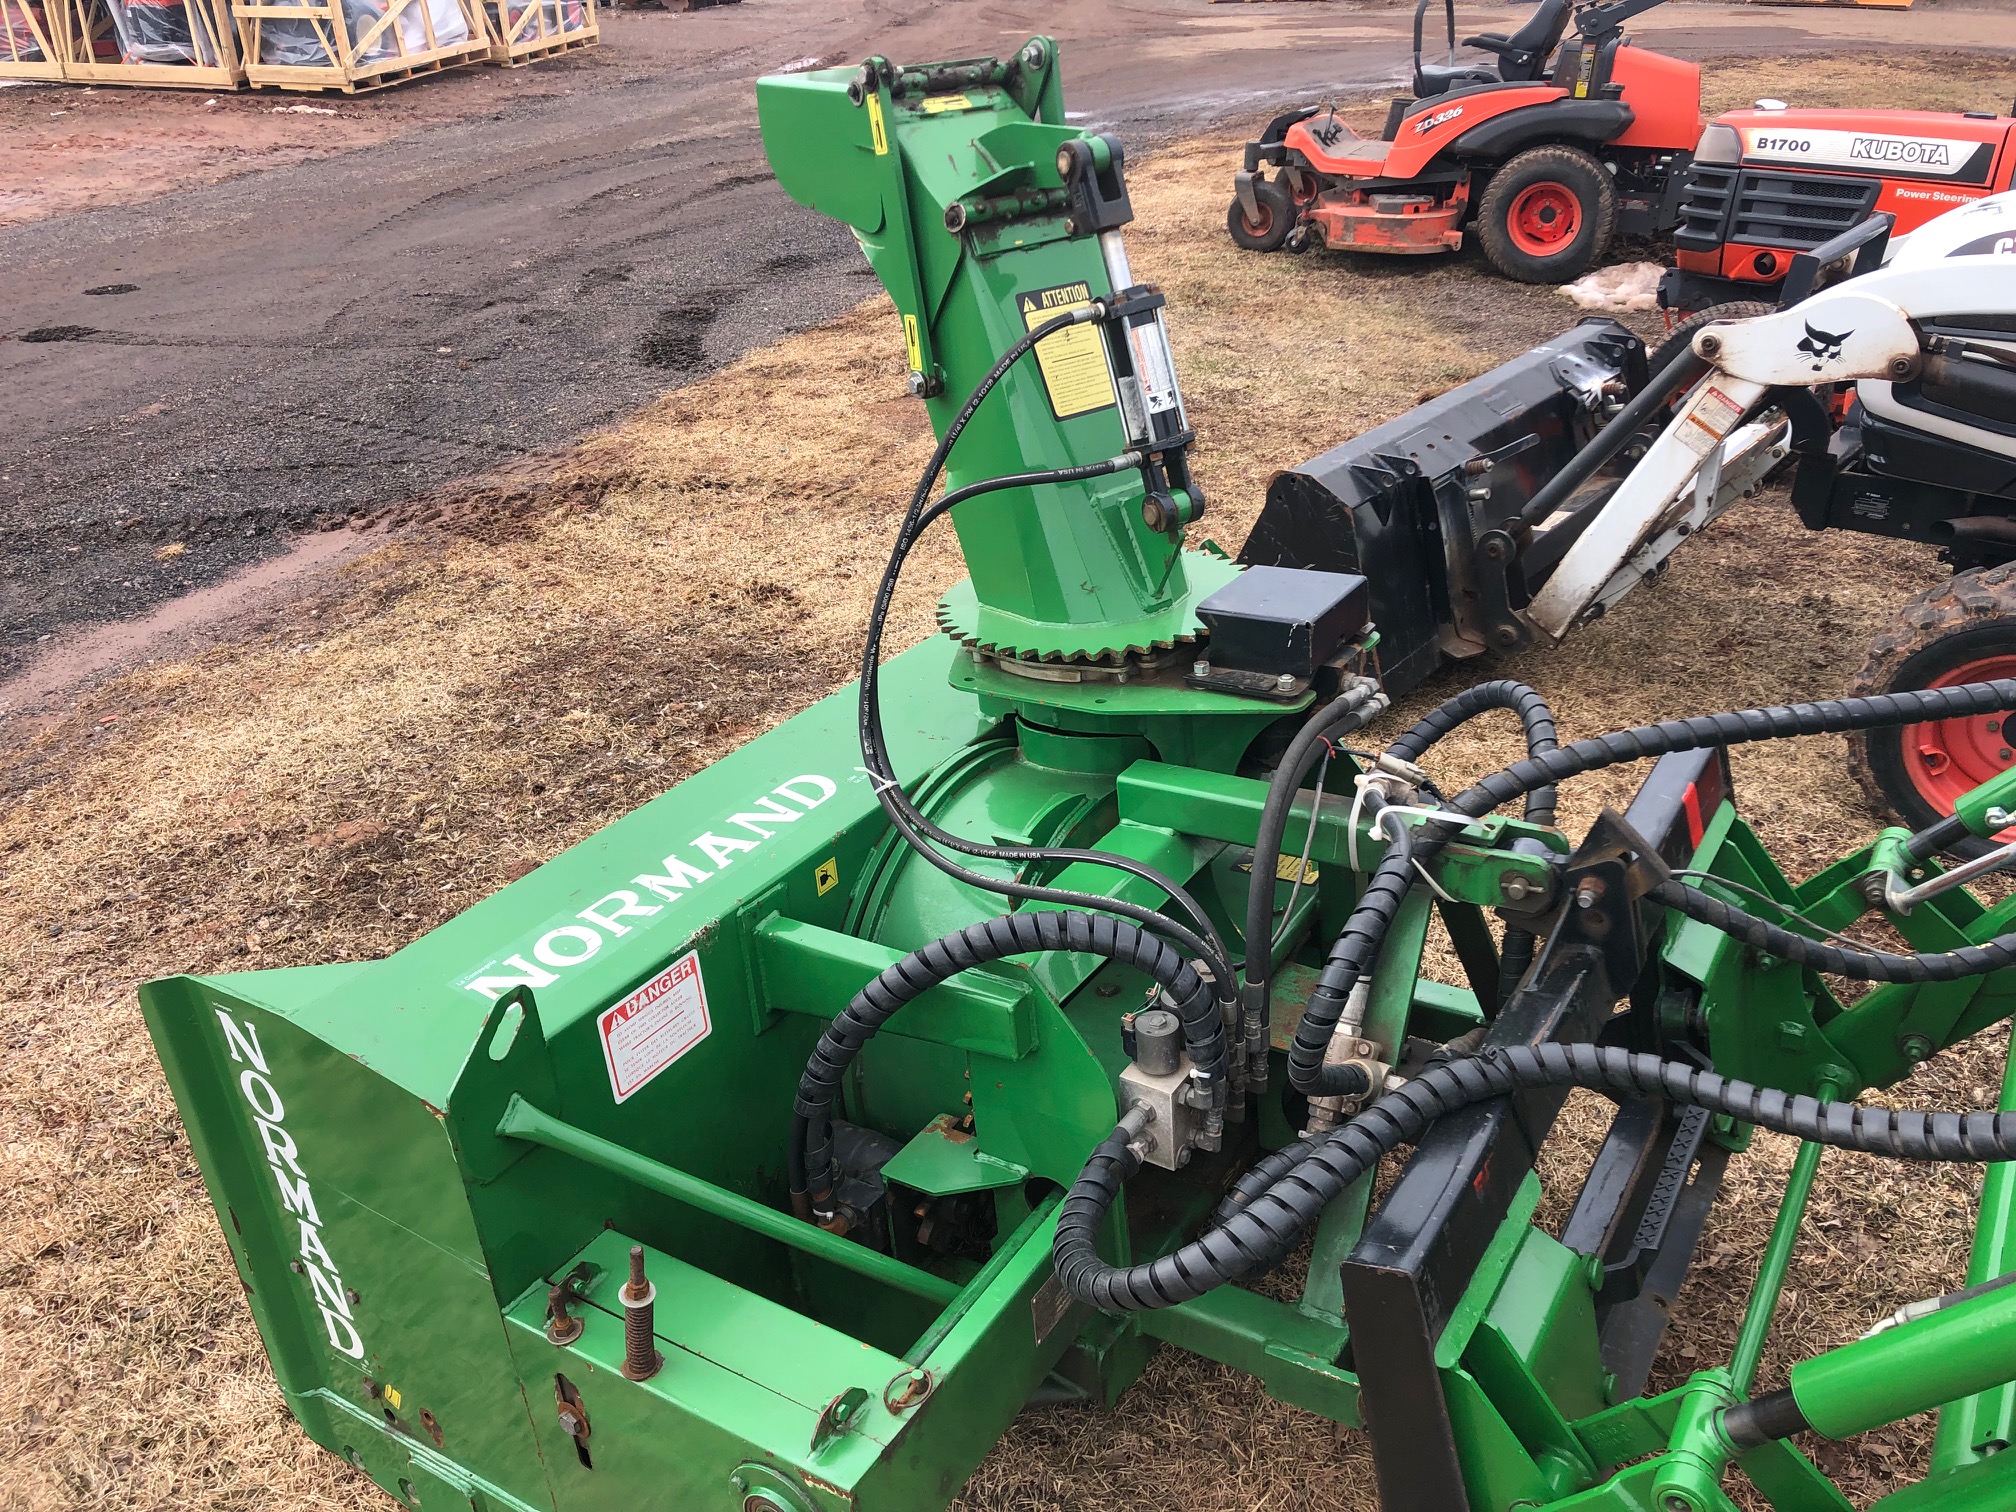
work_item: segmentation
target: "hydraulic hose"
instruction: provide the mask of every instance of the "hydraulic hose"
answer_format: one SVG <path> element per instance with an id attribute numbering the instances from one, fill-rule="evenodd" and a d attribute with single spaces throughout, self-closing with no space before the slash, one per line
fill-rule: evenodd
<path id="1" fill-rule="evenodd" d="M 1558 735 L 1552 711 L 1543 696 L 1526 684 L 1506 678 L 1473 686 L 1447 700 L 1389 746 L 1388 754 L 1417 764 L 1428 749 L 1466 721 L 1490 709 L 1506 709 L 1518 715 L 1524 732 L 1529 756 L 1540 756 L 1558 749 Z M 1531 930 L 1508 924 L 1501 943 L 1499 964 L 1500 1002 L 1508 1000 L 1530 969 L 1538 943 Z M 1526 795 L 1523 816 L 1528 822 L 1543 825 L 1554 824 L 1558 789 L 1552 784 L 1533 789 Z M 1487 1011 L 1496 1005 L 1482 1004 Z"/>
<path id="2" fill-rule="evenodd" d="M 1424 825 L 1413 833 L 1413 859 L 1425 866 L 1468 820 L 1477 818 L 1534 789 L 1617 764 L 1684 751 L 1789 737 L 1840 733 L 2016 709 L 2016 680 L 2004 680 L 1801 705 L 1763 707 L 1642 726 L 1589 739 L 1518 762 L 1483 779 L 1448 802 L 1449 823 Z M 1352 988 L 1371 963 L 1415 878 L 1410 860 L 1390 852 L 1369 880 L 1360 902 L 1334 944 L 1289 1050 L 1289 1083 L 1309 1095 L 1349 1095 L 1352 1087 L 1328 1084 L 1322 1063 L 1332 1032 Z M 1732 907 L 1706 899 L 1735 923 L 1773 929 Z M 1980 964 L 1960 975 L 1995 969 L 1995 964 Z M 1787 933 L 1784 940 L 1815 943 Z"/>
<path id="3" fill-rule="evenodd" d="M 1763 953 L 1803 965 L 1820 972 L 1863 981 L 1917 985 L 1958 980 L 2016 965 L 2016 933 L 2001 935 L 1979 944 L 1936 953 L 1902 953 L 1846 948 L 1803 936 L 1750 914 L 1674 877 L 1651 889 L 1651 898 L 1744 942 Z"/>
<path id="4" fill-rule="evenodd" d="M 1131 966 L 1156 981 L 1181 1021 L 1189 1055 L 1201 1082 L 1221 1107 L 1228 1066 L 1225 1021 L 1209 986 L 1177 949 L 1130 923 L 1101 914 L 1038 911 L 993 917 L 936 940 L 892 964 L 858 992 L 822 1034 L 801 1076 L 787 1161 L 795 1207 L 808 1189 L 814 1210 L 831 1189 L 831 1110 L 845 1074 L 869 1039 L 903 1006 L 956 974 L 983 963 L 1039 952 L 1091 953 Z"/>
<path id="5" fill-rule="evenodd" d="M 988 480 L 953 492 L 927 508 L 926 502 L 956 441 L 979 406 L 1016 362 L 1046 337 L 1069 326 L 1103 317 L 1104 304 L 1096 301 L 1039 324 L 1013 343 L 978 383 L 944 433 L 916 487 L 878 588 L 864 643 L 859 706 L 859 731 L 864 761 L 883 809 L 904 841 L 942 871 L 973 886 L 1020 901 L 1036 901 L 1118 914 L 1169 938 L 1210 966 L 1221 1002 L 1231 1004 L 1235 993 L 1229 953 L 1212 920 L 1183 887 L 1153 868 L 1121 855 L 1073 848 L 998 847 L 967 840 L 936 826 L 911 804 L 896 779 L 886 749 L 879 704 L 880 644 L 900 570 L 923 528 L 964 499 L 1005 488 L 1094 477 L 1141 464 L 1134 452 L 1088 466 Z M 1124 871 L 1156 886 L 1198 925 L 1190 930 L 1154 910 L 1122 900 L 989 876 L 958 864 L 940 850 L 940 846 L 972 856 L 1018 863 L 1040 862 L 1089 863 Z"/>
<path id="6" fill-rule="evenodd" d="M 1501 709 L 1516 713 L 1524 731 L 1529 756 L 1543 755 L 1559 748 L 1556 726 L 1550 705 L 1535 689 L 1514 679 L 1500 679 L 1473 686 L 1446 700 L 1388 746 L 1386 754 L 1416 764 L 1427 751 L 1455 729 L 1484 712 Z M 1553 824 L 1558 790 L 1549 784 L 1527 792 L 1523 818 L 1537 825 Z"/>
<path id="7" fill-rule="evenodd" d="M 1323 751 L 1325 739 L 1360 728 L 1387 706 L 1373 682 L 1356 682 L 1304 724 L 1290 743 L 1271 779 L 1259 822 L 1249 884 L 1244 938 L 1245 964 L 1242 1023 L 1250 1088 L 1265 1089 L 1269 1051 L 1267 1041 L 1273 960 L 1273 908 L 1280 857 L 1294 799 L 1308 771 Z"/>
<path id="8" fill-rule="evenodd" d="M 1097 1255 L 1096 1235 L 1122 1183 L 1140 1164 L 1121 1128 L 1100 1144 L 1061 1205 L 1053 1252 L 1056 1275 L 1069 1294 L 1111 1313 L 1174 1306 L 1270 1263 L 1293 1246 L 1326 1207 L 1388 1154 L 1419 1139 L 1432 1124 L 1451 1113 L 1525 1089 L 1575 1087 L 1634 1096 L 1656 1096 L 1812 1142 L 1895 1158 L 1945 1162 L 1998 1162 L 2016 1158 L 2016 1112 L 1932 1113 L 1829 1103 L 1728 1079 L 1686 1064 L 1606 1046 L 1553 1044 L 1493 1049 L 1433 1066 L 1319 1141 L 1268 1186 L 1201 1236 L 1158 1260 L 1125 1267 L 1110 1266 Z"/>

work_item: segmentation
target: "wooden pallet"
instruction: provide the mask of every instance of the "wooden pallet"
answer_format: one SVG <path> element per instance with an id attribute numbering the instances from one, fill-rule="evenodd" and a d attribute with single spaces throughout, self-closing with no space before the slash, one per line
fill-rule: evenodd
<path id="1" fill-rule="evenodd" d="M 57 40 L 62 22 L 61 10 L 51 18 L 41 0 L 0 0 L 0 78 L 61 80 L 62 72 L 60 47 Z"/>
<path id="2" fill-rule="evenodd" d="M 483 15 L 491 42 L 489 60 L 505 66 L 520 66 L 599 43 L 599 21 L 595 0 L 483 0 Z"/>
<path id="3" fill-rule="evenodd" d="M 61 77 L 67 82 L 195 89 L 211 92 L 240 89 L 244 81 L 227 0 L 171 0 L 165 4 L 138 4 L 131 0 L 52 0 L 50 12 L 60 11 L 63 23 L 51 38 L 60 61 Z"/>
<path id="4" fill-rule="evenodd" d="M 231 0 L 246 78 L 256 88 L 353 94 L 394 85 L 456 66 L 485 61 L 493 44 L 475 0 Z"/>

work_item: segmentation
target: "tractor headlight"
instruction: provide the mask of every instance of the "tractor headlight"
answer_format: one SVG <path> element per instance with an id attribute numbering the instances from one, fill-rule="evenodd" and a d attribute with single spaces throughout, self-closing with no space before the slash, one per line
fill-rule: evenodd
<path id="1" fill-rule="evenodd" d="M 1710 124 L 1704 130 L 1694 151 L 1694 161 L 1705 163 L 1736 163 L 1741 161 L 1743 148 L 1742 139 L 1734 128 L 1721 124 Z"/>

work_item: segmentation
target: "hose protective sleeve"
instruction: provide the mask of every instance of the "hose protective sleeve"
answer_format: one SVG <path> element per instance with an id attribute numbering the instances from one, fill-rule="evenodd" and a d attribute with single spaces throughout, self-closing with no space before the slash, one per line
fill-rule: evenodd
<path id="1" fill-rule="evenodd" d="M 2016 1112 L 1939 1113 L 1831 1103 L 1728 1079 L 1696 1067 L 1614 1047 L 1553 1045 L 1494 1049 L 1432 1067 L 1320 1140 L 1264 1190 L 1198 1238 L 1155 1261 L 1124 1267 L 1108 1266 L 1096 1253 L 1096 1234 L 1130 1166 L 1123 1135 L 1102 1145 L 1061 1205 L 1052 1262 L 1068 1293 L 1110 1312 L 1126 1312 L 1176 1305 L 1270 1262 L 1314 1223 L 1326 1206 L 1391 1152 L 1416 1141 L 1433 1123 L 1455 1111 L 1527 1088 L 1569 1087 L 1664 1098 L 1811 1142 L 1902 1159 L 1948 1162 L 2000 1162 L 2016 1157 Z"/>

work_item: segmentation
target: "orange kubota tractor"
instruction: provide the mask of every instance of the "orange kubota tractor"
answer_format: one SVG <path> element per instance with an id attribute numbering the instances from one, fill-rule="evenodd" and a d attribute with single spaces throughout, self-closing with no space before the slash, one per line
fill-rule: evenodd
<path id="1" fill-rule="evenodd" d="M 1430 0 L 1420 0 L 1415 16 L 1413 96 L 1394 100 L 1380 140 L 1359 136 L 1331 109 L 1307 108 L 1275 118 L 1259 141 L 1248 144 L 1227 223 L 1240 246 L 1261 251 L 1310 245 L 1413 255 L 1457 249 L 1473 231 L 1488 261 L 1504 275 L 1527 282 L 1565 283 L 1589 269 L 1617 234 L 1661 234 L 1677 223 L 1685 171 L 1702 130 L 1699 66 L 1628 45 L 1621 25 L 1662 0 L 1542 0 L 1516 33 L 1471 36 L 1463 44 L 1488 56 L 1468 62 L 1456 57 L 1454 0 L 1444 0 L 1450 61 L 1424 62 L 1421 35 Z"/>

